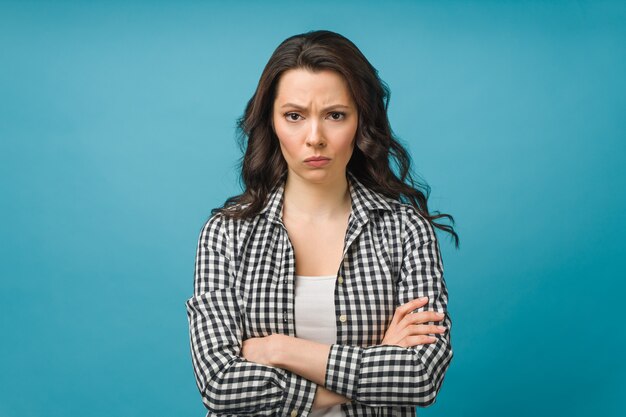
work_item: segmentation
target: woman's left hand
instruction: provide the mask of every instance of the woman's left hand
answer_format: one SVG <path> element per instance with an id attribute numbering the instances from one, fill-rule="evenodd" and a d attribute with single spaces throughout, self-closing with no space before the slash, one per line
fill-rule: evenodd
<path id="1" fill-rule="evenodd" d="M 278 348 L 278 334 L 273 334 L 265 337 L 255 337 L 244 340 L 242 344 L 241 356 L 248 361 L 264 365 L 274 366 L 275 362 L 274 361 Z"/>

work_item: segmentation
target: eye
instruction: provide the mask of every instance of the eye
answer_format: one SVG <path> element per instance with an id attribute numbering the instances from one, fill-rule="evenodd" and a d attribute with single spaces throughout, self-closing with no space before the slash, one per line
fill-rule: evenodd
<path id="1" fill-rule="evenodd" d="M 287 118 L 288 121 L 298 121 L 301 116 L 297 113 L 293 112 L 288 112 L 283 115 Z"/>
<path id="2" fill-rule="evenodd" d="M 345 119 L 345 113 L 341 112 L 333 112 L 329 113 L 329 115 L 332 120 L 338 121 L 343 119 L 344 117 Z"/>

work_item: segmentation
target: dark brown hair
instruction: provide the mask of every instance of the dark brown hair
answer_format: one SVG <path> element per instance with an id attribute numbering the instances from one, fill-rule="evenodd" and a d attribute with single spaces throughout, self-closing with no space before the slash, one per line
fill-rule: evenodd
<path id="1" fill-rule="evenodd" d="M 451 234 L 457 248 L 459 244 L 459 238 L 451 225 L 436 223 L 436 219 L 447 218 L 454 224 L 452 215 L 437 212 L 429 213 L 427 203 L 431 188 L 424 182 L 415 180 L 410 170 L 411 159 L 409 154 L 393 134 L 387 116 L 390 93 L 388 86 L 378 77 L 378 72 L 351 41 L 339 34 L 330 31 L 320 30 L 292 36 L 283 41 L 272 54 L 262 73 L 255 93 L 248 102 L 242 117 L 238 119 L 238 142 L 243 155 L 239 163 L 244 190 L 242 194 L 228 198 L 223 206 L 212 210 L 212 215 L 218 212 L 233 218 L 250 218 L 259 213 L 266 203 L 269 192 L 282 180 L 288 168 L 272 126 L 272 114 L 278 81 L 284 72 L 291 69 L 302 68 L 313 71 L 334 70 L 345 78 L 357 107 L 359 117 L 354 150 L 347 167 L 365 186 L 381 194 L 410 204 L 434 226 Z M 394 174 L 392 162 L 397 170 L 399 175 Z"/>

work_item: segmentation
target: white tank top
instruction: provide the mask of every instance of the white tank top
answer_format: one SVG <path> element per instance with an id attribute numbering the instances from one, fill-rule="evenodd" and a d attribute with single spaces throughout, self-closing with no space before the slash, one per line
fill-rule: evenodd
<path id="1" fill-rule="evenodd" d="M 335 312 L 334 295 L 336 275 L 324 276 L 309 276 L 295 275 L 295 319 L 296 337 L 330 345 L 336 342 L 336 333 L 337 333 Z M 309 414 L 310 417 L 345 417 L 340 404 L 331 407 L 314 411 Z"/>

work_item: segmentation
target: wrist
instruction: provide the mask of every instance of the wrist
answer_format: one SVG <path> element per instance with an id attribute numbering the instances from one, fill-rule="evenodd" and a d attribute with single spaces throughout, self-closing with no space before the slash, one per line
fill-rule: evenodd
<path id="1" fill-rule="evenodd" d="M 287 347 L 287 343 L 286 339 L 290 337 L 282 334 L 274 334 L 270 336 L 272 337 L 270 346 L 271 350 L 270 360 L 271 362 L 271 366 L 278 367 L 283 367 L 284 363 L 285 352 L 284 351 Z"/>
<path id="2" fill-rule="evenodd" d="M 331 346 L 304 339 L 289 336 L 281 334 L 275 334 L 271 340 L 271 358 L 272 366 L 292 372 L 319 385 L 323 386 L 325 382 L 325 373 L 327 366 L 327 360 Z"/>

